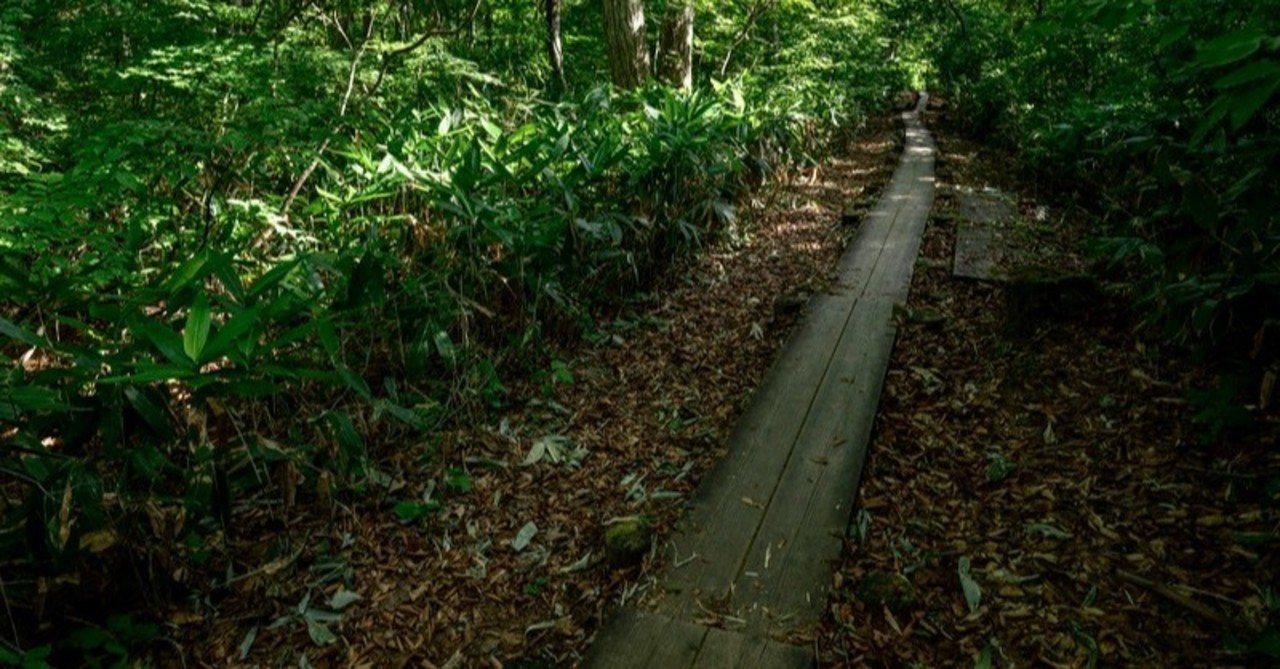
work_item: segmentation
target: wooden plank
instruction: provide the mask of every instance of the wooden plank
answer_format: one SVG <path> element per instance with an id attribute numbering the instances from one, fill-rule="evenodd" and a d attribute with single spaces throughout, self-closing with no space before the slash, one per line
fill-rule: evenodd
<path id="1" fill-rule="evenodd" d="M 935 157 L 934 142 L 917 118 L 908 114 L 908 140 L 899 167 L 877 206 L 868 217 L 876 229 L 868 234 L 866 239 L 856 239 L 854 244 L 840 261 L 839 286 L 859 292 L 868 283 L 871 273 L 878 267 L 901 268 L 896 259 L 887 265 L 879 262 L 879 255 L 889 252 L 897 258 L 909 256 L 914 260 L 920 241 L 918 232 L 922 231 L 935 197 L 934 169 Z M 903 296 L 909 284 L 911 268 L 902 268 L 907 274 L 896 274 L 900 279 L 904 276 Z"/>
<path id="2" fill-rule="evenodd" d="M 655 638 L 650 645 L 654 647 L 654 652 L 649 655 L 642 666 L 646 668 L 657 667 L 685 668 L 693 667 L 709 628 L 693 623 L 673 620 L 667 624 L 661 637 Z"/>
<path id="3" fill-rule="evenodd" d="M 775 669 L 810 669 L 818 664 L 811 648 L 796 646 L 765 640 L 761 653 L 754 665 L 741 665 L 745 667 L 755 666 L 760 667 L 767 667 Z"/>
<path id="4" fill-rule="evenodd" d="M 600 633 L 584 659 L 583 666 L 593 669 L 646 669 L 650 668 L 677 669 L 691 668 L 716 669 L 739 667 L 746 669 L 787 669 L 813 666 L 813 655 L 809 648 L 792 646 L 761 637 L 749 636 L 736 632 L 671 619 L 661 615 L 624 609 Z"/>
<path id="5" fill-rule="evenodd" d="M 700 669 L 715 669 L 741 666 L 742 655 L 748 645 L 746 636 L 742 634 L 731 632 L 716 628 L 710 628 L 704 641 L 701 651 L 695 662 L 694 666 Z"/>
<path id="6" fill-rule="evenodd" d="M 974 223 L 982 224 L 1003 223 L 1017 219 L 1018 213 L 1015 203 L 1011 201 L 1009 196 L 995 189 L 985 189 L 980 191 L 969 190 L 960 192 L 958 196 L 958 206 L 959 214 L 965 219 Z"/>
<path id="7" fill-rule="evenodd" d="M 858 477 L 866 454 L 881 387 L 892 347 L 891 302 L 868 299 L 859 302 L 811 413 L 798 440 L 797 455 L 782 476 L 781 489 L 789 491 L 770 506 L 748 560 L 746 572 L 761 574 L 755 588 L 740 583 L 741 602 L 759 613 L 760 622 L 785 628 L 814 626 L 821 617 L 830 578 L 830 562 L 839 557 L 843 535 L 851 513 Z"/>
<path id="8" fill-rule="evenodd" d="M 876 413 L 881 386 L 889 363 L 894 335 L 891 323 L 893 303 L 905 301 L 934 189 L 933 181 L 922 178 L 933 173 L 930 152 L 915 155 L 907 177 L 892 188 L 877 223 L 893 222 L 871 254 L 866 247 L 852 249 L 848 276 L 863 286 L 847 286 L 859 298 L 816 396 L 778 487 L 787 493 L 775 496 L 766 513 L 743 570 L 745 578 L 738 581 L 733 609 L 756 625 L 766 622 L 785 627 L 814 625 L 821 616 L 829 582 L 829 562 L 839 556 Z M 924 144 L 919 136 L 908 148 Z"/>
<path id="9" fill-rule="evenodd" d="M 879 205 L 868 217 L 867 221 L 850 242 L 850 247 L 841 258 L 837 281 L 834 289 L 837 294 L 856 296 L 863 292 L 867 282 L 883 251 L 884 245 L 892 229 L 896 216 L 896 209 Z"/>
<path id="10" fill-rule="evenodd" d="M 704 640 L 702 649 L 694 665 L 695 669 L 726 669 L 731 668 L 754 669 L 758 668 L 779 669 L 808 669 L 817 663 L 811 648 L 790 645 L 762 637 L 749 636 L 712 627 Z"/>
<path id="11" fill-rule="evenodd" d="M 847 393 L 851 397 L 844 402 L 833 404 L 831 421 L 839 425 L 827 439 L 847 440 L 847 446 L 831 449 L 828 466 L 816 473 L 813 491 L 795 525 L 799 529 L 777 553 L 781 570 L 771 578 L 771 587 L 762 600 L 760 606 L 774 615 L 770 623 L 781 630 L 815 625 L 823 613 L 831 578 L 831 564 L 841 555 L 844 535 L 851 517 L 876 415 L 876 406 L 891 355 L 894 333 L 889 327 L 868 335 L 877 341 L 868 341 L 861 368 L 850 382 Z"/>
<path id="12" fill-rule="evenodd" d="M 932 140 L 915 113 L 907 113 L 907 146 L 891 183 L 841 261 L 839 281 L 832 294 L 816 297 L 729 439 L 729 454 L 702 483 L 673 539 L 665 547 L 668 566 L 654 613 L 623 612 L 599 635 L 588 657 L 587 667 L 813 667 L 813 650 L 770 641 L 769 633 L 791 625 L 812 626 L 822 613 L 830 577 L 829 561 L 838 558 L 860 476 L 893 341 L 892 307 L 906 299 L 924 225 L 934 197 Z M 749 622 L 742 632 L 707 628 L 695 622 L 712 614 L 736 614 Z"/>
<path id="13" fill-rule="evenodd" d="M 704 608 L 713 609 L 717 600 L 724 597 L 736 579 L 763 514 L 778 485 L 778 473 L 783 470 L 811 405 L 853 304 L 848 298 L 817 296 L 813 300 L 804 324 L 787 345 L 782 357 L 768 375 L 760 393 L 730 437 L 728 457 L 703 481 L 679 530 L 666 547 L 669 563 L 684 565 L 669 572 L 662 585 L 666 593 L 657 610 L 676 617 L 691 617 Z"/>
<path id="14" fill-rule="evenodd" d="M 646 669 L 650 667 L 691 667 L 703 642 L 707 628 L 691 623 L 673 620 L 664 616 L 624 608 L 610 622 L 598 635 L 584 659 L 583 666 L 598 669 Z"/>
<path id="15" fill-rule="evenodd" d="M 890 191 L 890 204 L 896 204 L 894 224 L 868 277 L 831 367 L 838 375 L 827 380 L 815 401 L 815 410 L 800 437 L 801 449 L 814 449 L 810 457 L 796 459 L 796 471 L 784 473 L 796 491 L 811 490 L 801 512 L 800 494 L 784 498 L 795 501 L 787 508 L 780 507 L 772 519 L 766 519 L 766 533 L 783 538 L 771 551 L 781 568 L 768 579 L 769 587 L 758 605 L 774 616 L 774 625 L 814 625 L 822 613 L 830 580 L 830 561 L 839 557 L 871 436 L 884 378 L 888 368 L 895 334 L 891 323 L 893 304 L 906 301 L 923 231 L 935 197 L 933 142 L 916 117 L 908 121 L 908 143 L 904 163 L 906 176 Z M 849 444 L 849 448 L 822 448 L 843 441 Z"/>
<path id="16" fill-rule="evenodd" d="M 891 185 L 858 234 L 845 257 L 838 295 L 816 298 L 810 313 L 810 328 L 788 343 L 781 362 L 766 380 L 761 402 L 756 403 L 730 439 L 730 457 L 704 482 L 679 533 L 670 543 L 667 559 L 679 566 L 663 582 L 666 593 L 657 609 L 674 617 L 691 617 L 709 611 L 737 616 L 773 585 L 760 577 L 770 543 L 757 540 L 780 489 L 785 492 L 775 525 L 792 538 L 811 503 L 813 489 L 793 490 L 813 476 L 812 465 L 794 454 L 811 413 L 818 407 L 825 378 L 832 375 L 832 361 L 850 326 L 848 321 L 859 296 L 905 301 L 922 231 L 933 200 L 932 143 L 917 121 L 910 121 L 907 151 Z M 886 364 L 892 338 L 855 334 L 848 340 L 855 357 L 873 340 L 879 344 L 873 356 Z M 849 413 L 851 405 L 836 400 L 844 390 L 831 380 L 825 391 L 834 408 L 824 409 L 819 424 L 839 425 L 840 419 L 831 412 Z M 862 411 L 873 416 L 883 368 L 870 370 L 868 377 L 876 380 L 857 396 L 870 407 Z M 860 468 L 865 444 L 856 444 L 839 466 Z M 888 328 L 890 304 L 877 299 L 883 328 Z M 844 360 L 835 375 L 850 375 L 860 360 Z M 827 568 L 816 547 L 809 546 L 819 563 L 810 566 L 821 573 Z M 810 601 L 821 593 L 811 588 L 799 594 Z M 845 486 L 834 489 L 824 500 L 848 490 Z M 782 400 L 772 399 L 771 388 L 780 391 Z M 873 323 L 854 328 L 875 328 Z M 814 620 L 811 612 L 803 620 Z"/>

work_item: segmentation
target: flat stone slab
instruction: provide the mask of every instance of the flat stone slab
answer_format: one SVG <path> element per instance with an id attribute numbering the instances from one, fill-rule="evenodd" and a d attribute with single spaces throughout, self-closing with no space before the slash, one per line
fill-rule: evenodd
<path id="1" fill-rule="evenodd" d="M 840 263 L 838 280 L 828 294 L 815 296 L 730 437 L 728 456 L 705 478 L 672 538 L 664 545 L 666 570 L 658 577 L 659 591 L 639 605 L 646 611 L 625 610 L 600 633 L 587 659 L 590 667 L 784 667 L 809 666 L 813 661 L 811 651 L 770 640 L 812 637 L 827 601 L 832 563 L 840 557 L 894 339 L 893 307 L 906 301 L 921 238 L 934 197 L 934 143 L 915 110 L 903 114 L 907 138 L 900 164 L 876 207 L 865 218 Z M 928 97 L 922 94 L 917 110 L 923 109 Z"/>
<path id="2" fill-rule="evenodd" d="M 980 191 L 968 190 L 959 192 L 957 210 L 961 219 L 957 226 L 953 263 L 953 275 L 960 278 L 987 281 L 1001 280 L 1003 276 L 998 259 L 1005 229 L 1018 218 L 1017 207 L 1010 197 L 994 189 L 988 188 Z"/>
<path id="3" fill-rule="evenodd" d="M 991 281 L 997 278 L 996 264 L 992 247 L 995 232 L 990 226 L 962 221 L 957 226 L 952 273 L 955 277 L 985 281 Z"/>

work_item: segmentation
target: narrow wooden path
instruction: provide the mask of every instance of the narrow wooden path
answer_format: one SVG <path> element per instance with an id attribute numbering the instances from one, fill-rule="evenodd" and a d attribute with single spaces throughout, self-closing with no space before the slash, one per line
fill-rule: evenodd
<path id="1" fill-rule="evenodd" d="M 660 578 L 662 591 L 645 611 L 624 610 L 601 632 L 585 662 L 591 667 L 808 667 L 814 662 L 811 647 L 786 644 L 787 639 L 810 639 L 826 602 L 832 562 L 840 556 L 894 339 L 893 306 L 906 301 L 920 241 L 934 197 L 934 143 L 919 117 L 928 99 L 923 93 L 915 110 L 903 114 L 907 137 L 900 164 L 880 201 L 861 226 L 840 264 L 839 280 L 828 294 L 816 296 L 729 439 L 729 454 L 704 481 L 678 531 L 665 547 L 667 570 Z"/>

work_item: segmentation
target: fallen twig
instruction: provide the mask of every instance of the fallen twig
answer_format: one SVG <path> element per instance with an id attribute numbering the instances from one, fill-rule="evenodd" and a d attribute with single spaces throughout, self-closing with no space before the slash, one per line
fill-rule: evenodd
<path id="1" fill-rule="evenodd" d="M 1156 582 L 1123 569 L 1117 569 L 1116 574 L 1120 579 L 1129 583 L 1146 589 L 1172 603 L 1204 619 L 1223 627 L 1250 627 L 1238 619 L 1230 619 L 1217 610 L 1202 603 L 1168 585 Z"/>

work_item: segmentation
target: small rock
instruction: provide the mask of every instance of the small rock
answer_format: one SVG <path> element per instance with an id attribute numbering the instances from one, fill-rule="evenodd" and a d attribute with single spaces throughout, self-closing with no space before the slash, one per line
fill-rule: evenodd
<path id="1" fill-rule="evenodd" d="M 910 310 L 908 316 L 908 321 L 913 324 L 928 326 L 941 326 L 945 324 L 947 320 L 947 316 L 938 310 L 928 307 Z"/>
<path id="2" fill-rule="evenodd" d="M 894 611 L 904 610 L 914 605 L 916 601 L 916 595 L 914 587 L 908 579 L 898 573 L 876 572 L 869 572 L 858 585 L 855 594 L 858 600 L 869 606 L 878 607 L 885 606 Z"/>
<path id="3" fill-rule="evenodd" d="M 867 213 L 865 208 L 856 204 L 848 204 L 843 207 L 840 219 L 840 223 L 845 226 L 855 226 L 859 224 Z"/>
<path id="4" fill-rule="evenodd" d="M 610 567 L 615 569 L 631 567 L 640 564 L 650 547 L 652 539 L 652 527 L 648 521 L 640 517 L 631 517 L 619 521 L 611 525 L 605 532 L 605 546 L 606 560 Z"/>
<path id="5" fill-rule="evenodd" d="M 916 309 L 897 303 L 893 308 L 893 317 L 901 323 L 934 327 L 940 327 L 948 321 L 947 316 L 938 310 L 930 307 L 924 307 Z"/>
<path id="6" fill-rule="evenodd" d="M 793 314 L 799 312 L 808 302 L 808 293 L 793 293 L 779 296 L 774 303 L 774 310 L 775 316 L 784 316 Z"/>

